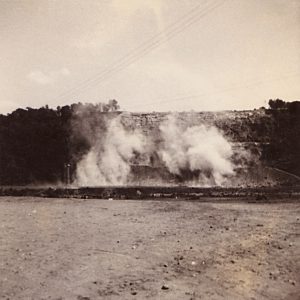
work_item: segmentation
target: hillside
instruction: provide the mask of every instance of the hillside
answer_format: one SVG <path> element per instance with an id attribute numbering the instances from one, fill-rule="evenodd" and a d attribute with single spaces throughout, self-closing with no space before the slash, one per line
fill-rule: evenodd
<path id="1" fill-rule="evenodd" d="M 250 157 L 247 161 L 247 170 L 241 168 L 237 170 L 237 175 L 234 180 L 236 186 L 243 185 L 268 185 L 285 183 L 289 181 L 294 182 L 295 177 L 285 172 L 283 173 L 280 169 L 300 175 L 299 168 L 295 163 L 297 159 L 297 154 L 291 146 L 287 156 L 288 150 L 282 147 L 283 144 L 287 145 L 286 141 L 290 138 L 289 142 L 292 146 L 297 143 L 293 134 L 299 134 L 299 124 L 295 126 L 289 121 L 290 113 L 284 110 L 280 111 L 260 109 L 261 110 L 237 111 L 207 112 L 181 112 L 176 115 L 177 119 L 182 127 L 198 126 L 202 124 L 217 127 L 231 143 L 236 153 L 243 151 Z M 122 120 L 125 125 L 131 129 L 138 128 L 146 135 L 154 138 L 156 143 L 160 143 L 160 139 L 159 128 L 167 118 L 168 113 L 127 113 L 122 116 Z M 152 164 L 145 160 L 134 163 L 135 173 L 140 181 L 155 183 L 159 173 L 162 177 L 167 178 L 170 182 L 175 181 L 166 172 L 162 172 L 159 163 L 152 160 Z M 149 166 L 154 167 L 149 170 Z M 140 179 L 146 177 L 146 180 Z"/>
<path id="2" fill-rule="evenodd" d="M 78 162 L 92 149 L 94 140 L 102 140 L 107 133 L 108 128 L 107 121 L 119 117 L 122 125 L 126 131 L 138 131 L 153 141 L 152 149 L 162 142 L 160 127 L 168 117 L 168 113 L 133 113 L 116 111 L 117 105 L 113 102 L 114 108 L 101 105 L 85 104 L 74 104 L 70 106 L 59 107 L 55 110 L 45 107 L 38 109 L 19 109 L 8 115 L 0 115 L 0 185 L 54 184 L 65 181 L 68 171 L 71 179 L 75 179 Z M 182 112 L 176 114 L 176 121 L 181 128 L 204 125 L 208 128 L 213 126 L 217 128 L 231 145 L 235 154 L 232 159 L 241 160 L 237 153 L 244 151 L 248 152 L 247 173 L 242 163 L 237 175 L 243 174 L 243 181 L 255 178 L 257 183 L 266 177 L 270 178 L 266 173 L 277 173 L 271 178 L 284 176 L 282 171 L 300 176 L 300 115 L 299 102 L 292 102 L 290 105 L 278 108 L 243 111 L 203 112 Z M 130 157 L 131 171 L 129 180 L 134 183 L 138 178 L 140 183 L 144 183 L 143 177 L 151 184 L 159 176 L 174 184 L 190 179 L 195 175 L 184 172 L 178 177 L 163 168 L 154 148 L 153 155 L 134 153 L 134 157 Z M 285 180 L 280 179 L 281 184 Z"/>

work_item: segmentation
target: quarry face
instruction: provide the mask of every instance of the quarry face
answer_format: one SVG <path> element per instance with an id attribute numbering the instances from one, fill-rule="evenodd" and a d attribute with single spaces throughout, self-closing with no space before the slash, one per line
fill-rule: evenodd
<path id="1" fill-rule="evenodd" d="M 75 186 L 132 185 L 163 185 L 167 186 L 182 185 L 201 187 L 212 187 L 216 186 L 227 187 L 269 187 L 299 182 L 299 178 L 280 171 L 271 164 L 265 157 L 264 152 L 267 148 L 274 133 L 274 118 L 264 110 L 248 111 L 199 112 L 164 113 L 135 113 L 89 114 L 89 118 L 77 118 L 77 124 L 75 134 L 79 133 L 87 137 L 90 147 L 86 154 L 77 162 L 74 182 Z M 77 114 L 86 116 L 84 112 Z M 93 125 L 98 122 L 98 127 Z"/>

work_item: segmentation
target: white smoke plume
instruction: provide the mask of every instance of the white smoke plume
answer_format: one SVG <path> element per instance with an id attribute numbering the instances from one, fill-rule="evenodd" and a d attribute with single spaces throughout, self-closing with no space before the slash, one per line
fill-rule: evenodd
<path id="1" fill-rule="evenodd" d="M 145 143 L 144 137 L 138 131 L 129 131 L 125 129 L 121 122 L 121 115 L 111 120 L 106 120 L 106 131 L 101 133 L 102 137 L 94 140 L 94 141 L 90 150 L 77 165 L 76 177 L 77 185 L 82 186 L 116 185 L 122 185 L 127 183 L 131 169 L 130 162 L 134 157 L 136 153 L 142 153 Z"/>
<path id="2" fill-rule="evenodd" d="M 234 175 L 234 165 L 231 160 L 233 153 L 231 145 L 224 137 L 216 127 L 207 127 L 203 125 L 184 128 L 179 125 L 175 116 L 171 115 L 160 127 L 162 142 L 162 147 L 159 152 L 161 159 L 170 172 L 180 177 L 192 180 L 197 184 L 204 185 L 223 185 L 226 181 L 228 177 Z"/>
<path id="3" fill-rule="evenodd" d="M 142 183 L 149 184 L 149 177 L 156 184 L 170 184 L 176 182 L 183 182 L 187 184 L 202 186 L 226 185 L 232 183 L 237 165 L 234 152 L 231 145 L 216 127 L 204 125 L 196 126 L 188 126 L 180 123 L 176 115 L 169 115 L 166 121 L 161 124 L 156 136 L 144 135 L 132 126 L 124 125 L 124 116 L 118 113 L 114 114 L 104 114 L 89 106 L 81 108 L 77 111 L 74 123 L 74 132 L 85 138 L 89 145 L 89 151 L 81 157 L 76 167 L 76 178 L 73 184 L 81 186 L 121 185 Z M 151 162 L 148 168 L 144 168 L 150 160 L 150 156 L 155 158 L 155 167 L 151 170 Z M 133 161 L 136 164 L 132 172 Z"/>

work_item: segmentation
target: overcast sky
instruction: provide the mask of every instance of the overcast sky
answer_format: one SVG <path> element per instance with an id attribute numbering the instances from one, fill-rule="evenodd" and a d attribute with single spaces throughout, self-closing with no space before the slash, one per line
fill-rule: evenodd
<path id="1" fill-rule="evenodd" d="M 300 0 L 96 0 L 59 0 L 55 1 L 37 0 L 0 0 L 0 113 L 7 113 L 19 107 L 39 107 L 47 104 L 52 107 L 78 102 L 104 102 L 110 99 L 117 99 L 124 110 L 141 111 L 212 110 L 257 108 L 264 105 L 271 98 L 279 98 L 290 101 L 300 99 Z"/>

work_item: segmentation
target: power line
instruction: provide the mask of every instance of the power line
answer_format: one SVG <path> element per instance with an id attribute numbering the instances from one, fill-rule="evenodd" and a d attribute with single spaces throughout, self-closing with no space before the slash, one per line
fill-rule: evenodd
<path id="1" fill-rule="evenodd" d="M 72 96 L 76 92 L 90 86 L 98 85 L 104 82 L 107 78 L 112 76 L 117 72 L 122 70 L 132 64 L 139 59 L 169 40 L 204 17 L 223 4 L 227 0 L 223 0 L 222 2 L 217 1 L 213 5 L 206 7 L 199 11 L 198 10 L 200 6 L 199 5 L 187 14 L 180 20 L 171 24 L 168 28 L 141 45 L 130 53 L 121 58 L 113 64 L 91 78 L 86 80 L 76 87 L 67 91 L 60 96 L 60 98 L 64 98 L 68 96 Z"/>
<path id="2" fill-rule="evenodd" d="M 150 47 L 148 46 L 152 46 L 159 41 L 160 36 L 164 35 L 164 30 L 157 35 L 151 38 L 147 41 L 139 46 L 131 52 L 126 55 L 118 60 L 110 66 L 104 69 L 104 70 L 97 74 L 92 78 L 90 78 L 81 83 L 80 85 L 75 88 L 77 90 L 85 86 L 85 83 L 89 83 L 92 81 L 97 81 L 107 74 L 112 72 L 113 71 L 117 68 L 122 67 L 125 62 L 125 67 L 129 60 L 130 61 L 138 57 Z M 198 5 L 197 7 L 193 9 L 193 10 L 186 14 L 182 20 L 175 22 L 169 26 L 167 30 L 171 30 L 171 34 L 174 29 L 174 25 L 179 24 L 183 21 L 187 21 L 185 19 L 190 15 L 196 12 L 199 7 Z M 175 31 L 179 29 L 175 27 Z"/>

